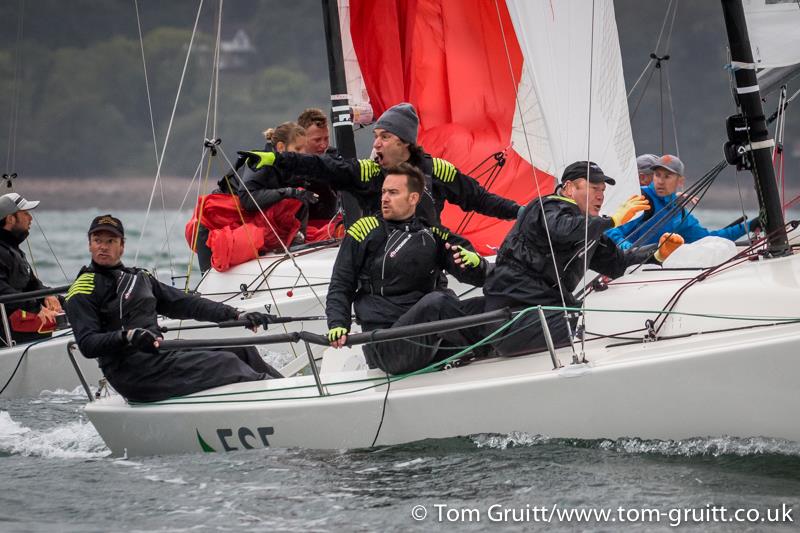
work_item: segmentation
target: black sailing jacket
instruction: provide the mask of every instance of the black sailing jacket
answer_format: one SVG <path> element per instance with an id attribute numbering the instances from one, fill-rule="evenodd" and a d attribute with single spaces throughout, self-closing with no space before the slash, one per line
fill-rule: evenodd
<path id="1" fill-rule="evenodd" d="M 136 349 L 127 344 L 123 330 L 142 328 L 150 330 L 159 337 L 157 318 L 159 314 L 173 318 L 217 322 L 236 319 L 238 313 L 235 308 L 186 293 L 158 281 L 146 270 L 120 266 L 108 268 L 93 263 L 83 268 L 67 294 L 66 310 L 81 352 L 86 357 L 99 359 L 99 364 L 105 373 L 115 370 L 122 359 L 136 353 Z"/>
<path id="2" fill-rule="evenodd" d="M 586 217 L 572 199 L 554 195 L 541 199 L 535 198 L 527 206 L 505 239 L 498 253 L 495 267 L 484 285 L 484 293 L 489 299 L 494 297 L 517 303 L 521 306 L 540 305 L 563 305 L 558 283 L 559 276 L 566 306 L 573 306 L 578 303 L 572 294 L 584 276 L 584 247 L 587 221 Z M 614 225 L 612 219 L 604 216 L 588 216 L 588 268 L 613 278 L 621 276 L 628 266 L 646 261 L 656 249 L 655 245 L 630 249 L 623 252 L 603 233 Z M 555 267 L 548 240 L 548 230 L 555 255 Z"/>
<path id="3" fill-rule="evenodd" d="M 333 271 L 327 299 L 326 310 L 329 328 L 342 327 L 351 328 L 351 304 L 355 309 L 356 316 L 365 331 L 391 325 L 423 296 L 435 290 L 442 270 L 447 270 L 461 281 L 477 286 L 483 285 L 488 266 L 483 258 L 477 267 L 462 269 L 454 263 L 451 250 L 445 248 L 445 242 L 472 250 L 469 242 L 441 227 L 428 225 L 424 220 L 416 217 L 406 221 L 387 221 L 380 217 L 368 216 L 360 219 L 349 228 L 340 248 Z"/>
<path id="4" fill-rule="evenodd" d="M 426 154 L 418 167 L 426 177 L 426 192 L 418 205 L 417 214 L 435 225 L 440 223 L 440 216 L 446 201 L 457 205 L 465 211 L 474 211 L 492 217 L 510 220 L 516 218 L 520 207 L 516 202 L 488 192 L 473 178 L 462 173 L 448 162 Z M 382 168 L 372 160 L 343 159 L 326 156 L 319 156 L 285 152 L 277 155 L 275 166 L 292 174 L 299 174 L 326 181 L 335 189 L 348 191 L 360 198 L 364 214 L 377 214 L 380 210 L 380 196 L 385 174 Z"/>
<path id="5" fill-rule="evenodd" d="M 22 241 L 12 233 L 0 228 L 0 295 L 8 295 L 37 290 L 45 288 L 41 281 L 36 277 L 24 253 L 19 247 Z M 25 311 L 38 312 L 41 306 L 41 300 L 32 299 L 24 301 L 5 304 L 8 314 L 20 308 Z"/>

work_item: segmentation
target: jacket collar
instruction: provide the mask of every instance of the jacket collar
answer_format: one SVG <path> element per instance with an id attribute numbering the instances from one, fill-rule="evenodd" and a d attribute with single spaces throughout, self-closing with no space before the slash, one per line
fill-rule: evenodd
<path id="1" fill-rule="evenodd" d="M 0 242 L 6 244 L 15 248 L 18 248 L 21 243 L 24 242 L 24 239 L 20 240 L 17 236 L 10 232 L 0 227 Z"/>

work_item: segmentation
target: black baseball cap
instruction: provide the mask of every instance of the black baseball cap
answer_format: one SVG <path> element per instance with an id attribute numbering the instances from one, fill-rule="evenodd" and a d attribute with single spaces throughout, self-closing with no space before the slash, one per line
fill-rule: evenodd
<path id="1" fill-rule="evenodd" d="M 88 233 L 90 235 L 95 232 L 100 231 L 108 231 L 124 239 L 124 230 L 122 222 L 117 218 L 109 214 L 105 215 L 101 215 L 94 218 L 90 225 Z"/>
<path id="2" fill-rule="evenodd" d="M 581 161 L 577 161 L 566 167 L 562 175 L 561 182 L 563 183 L 574 180 L 586 178 L 587 166 L 589 170 L 589 176 L 588 181 L 592 183 L 607 183 L 612 186 L 616 183 L 615 179 L 605 175 L 602 169 L 594 162 Z"/>

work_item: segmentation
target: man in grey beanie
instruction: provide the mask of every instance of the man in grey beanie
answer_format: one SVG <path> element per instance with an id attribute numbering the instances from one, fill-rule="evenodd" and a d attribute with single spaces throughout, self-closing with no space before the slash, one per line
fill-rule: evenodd
<path id="1" fill-rule="evenodd" d="M 439 224 L 445 201 L 456 204 L 465 212 L 474 211 L 492 217 L 511 220 L 516 218 L 520 208 L 516 202 L 488 192 L 473 178 L 462 173 L 448 161 L 432 157 L 417 144 L 419 119 L 412 104 L 403 102 L 387 109 L 375 123 L 373 149 L 374 159 L 345 160 L 329 157 L 285 152 L 277 154 L 252 151 L 239 153 L 248 157 L 248 163 L 254 170 L 270 164 L 290 174 L 303 175 L 329 183 L 335 189 L 351 192 L 359 198 L 364 215 L 379 213 L 381 190 L 385 176 L 384 169 L 406 162 L 420 169 L 426 179 L 426 191 L 418 206 L 418 215 L 423 217 L 431 224 Z"/>

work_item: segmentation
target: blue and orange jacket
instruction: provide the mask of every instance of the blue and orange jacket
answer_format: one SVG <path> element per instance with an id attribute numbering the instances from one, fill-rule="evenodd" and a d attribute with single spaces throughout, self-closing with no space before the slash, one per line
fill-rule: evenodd
<path id="1" fill-rule="evenodd" d="M 666 196 L 658 196 L 652 183 L 640 191 L 646 196 L 651 206 L 651 210 L 645 211 L 644 215 L 618 227 L 606 231 L 606 235 L 614 241 L 620 249 L 625 250 L 632 247 L 635 242 L 637 246 L 656 244 L 663 233 L 676 233 L 682 236 L 686 243 L 691 243 L 707 236 L 717 236 L 734 241 L 747 233 L 748 226 L 745 222 L 717 230 L 709 230 L 702 226 L 696 217 L 687 212 L 684 208 L 677 210 L 673 209 L 677 202 L 677 193 Z M 636 241 L 647 233 L 640 243 Z M 669 216 L 672 210 L 673 214 Z"/>

